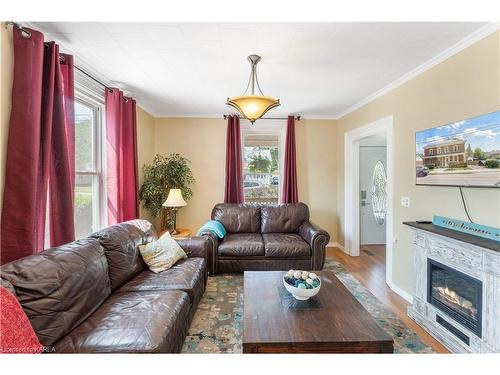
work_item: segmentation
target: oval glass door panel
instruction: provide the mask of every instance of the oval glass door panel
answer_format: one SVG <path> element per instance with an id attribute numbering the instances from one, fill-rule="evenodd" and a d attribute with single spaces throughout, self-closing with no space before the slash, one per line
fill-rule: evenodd
<path id="1" fill-rule="evenodd" d="M 385 223 L 387 208 L 387 178 L 385 168 L 383 163 L 379 160 L 375 165 L 373 173 L 372 182 L 372 205 L 373 213 L 375 221 L 378 225 L 382 225 Z"/>

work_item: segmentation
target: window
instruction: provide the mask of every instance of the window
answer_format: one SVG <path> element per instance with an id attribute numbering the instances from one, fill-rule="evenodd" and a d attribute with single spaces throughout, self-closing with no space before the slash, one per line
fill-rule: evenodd
<path id="1" fill-rule="evenodd" d="M 374 168 L 372 179 L 372 208 L 375 221 L 378 225 L 383 225 L 385 222 L 387 210 L 387 180 L 385 168 L 383 163 L 379 160 L 376 164 Z"/>
<path id="2" fill-rule="evenodd" d="M 429 149 L 429 155 L 433 155 L 433 149 Z"/>
<path id="3" fill-rule="evenodd" d="M 447 145 L 444 149 L 444 153 L 449 153 L 449 148 Z"/>
<path id="4" fill-rule="evenodd" d="M 103 112 L 104 94 L 102 88 L 93 88 L 83 77 L 77 78 L 75 88 L 75 207 L 74 211 L 75 219 L 75 235 L 77 239 L 85 237 L 99 229 L 105 225 L 105 202 L 103 168 L 103 144 L 102 140 L 103 124 Z"/>
<path id="5" fill-rule="evenodd" d="M 453 148 L 453 152 L 458 152 L 458 145 L 454 145 Z"/>
<path id="6" fill-rule="evenodd" d="M 437 154 L 441 154 L 441 148 L 439 148 L 441 147 L 437 148 Z"/>
<path id="7" fill-rule="evenodd" d="M 263 125 L 259 124 L 260 127 L 243 125 L 243 179 L 244 193 L 246 202 L 263 202 L 278 203 L 281 192 L 281 143 L 283 126 L 280 124 L 267 124 Z"/>

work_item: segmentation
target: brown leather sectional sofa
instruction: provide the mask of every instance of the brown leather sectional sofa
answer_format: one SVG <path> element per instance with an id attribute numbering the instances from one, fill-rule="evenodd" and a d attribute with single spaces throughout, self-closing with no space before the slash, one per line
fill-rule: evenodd
<path id="1" fill-rule="evenodd" d="M 209 238 L 212 244 L 211 273 L 231 272 L 242 272 L 246 270 L 286 270 L 290 269 L 311 270 L 322 270 L 325 259 L 325 248 L 330 239 L 329 234 L 309 221 L 309 210 L 306 204 L 300 203 L 294 204 L 267 205 L 249 204 L 217 204 L 212 211 L 212 220 L 219 220 L 225 227 L 228 234 L 221 240 L 212 232 L 204 231 L 201 235 Z"/>
<path id="2" fill-rule="evenodd" d="M 207 261 L 211 250 L 209 240 L 203 237 L 194 237 L 178 241 L 189 257 L 180 261 L 173 268 L 158 274 L 151 273 L 143 261 L 137 247 L 154 239 L 156 235 L 151 224 L 144 220 L 134 220 L 109 227 L 87 238 L 39 253 L 4 265 L 0 268 L 2 284 L 15 293 L 30 321 L 41 343 L 48 347 L 48 351 L 59 353 L 96 353 L 113 352 L 130 353 L 179 352 L 185 339 L 190 322 L 205 289 L 207 278 Z"/>

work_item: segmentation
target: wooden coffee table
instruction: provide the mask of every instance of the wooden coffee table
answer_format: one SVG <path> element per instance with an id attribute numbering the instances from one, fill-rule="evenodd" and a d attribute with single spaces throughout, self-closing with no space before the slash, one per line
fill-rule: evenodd
<path id="1" fill-rule="evenodd" d="M 321 289 L 318 294 L 307 301 L 296 301 L 286 290 L 282 282 L 284 271 L 250 271 L 244 273 L 244 308 L 243 353 L 393 353 L 393 338 L 375 323 L 373 318 L 337 278 L 332 271 L 316 271 L 322 282 Z"/>

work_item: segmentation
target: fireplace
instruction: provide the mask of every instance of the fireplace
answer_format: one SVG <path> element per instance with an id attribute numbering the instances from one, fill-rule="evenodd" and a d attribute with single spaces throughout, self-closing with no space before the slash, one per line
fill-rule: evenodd
<path id="1" fill-rule="evenodd" d="M 481 337 L 482 307 L 482 282 L 461 272 L 428 258 L 427 261 L 427 273 L 428 277 L 427 288 L 427 301 L 456 321 L 473 332 L 479 337 Z"/>

